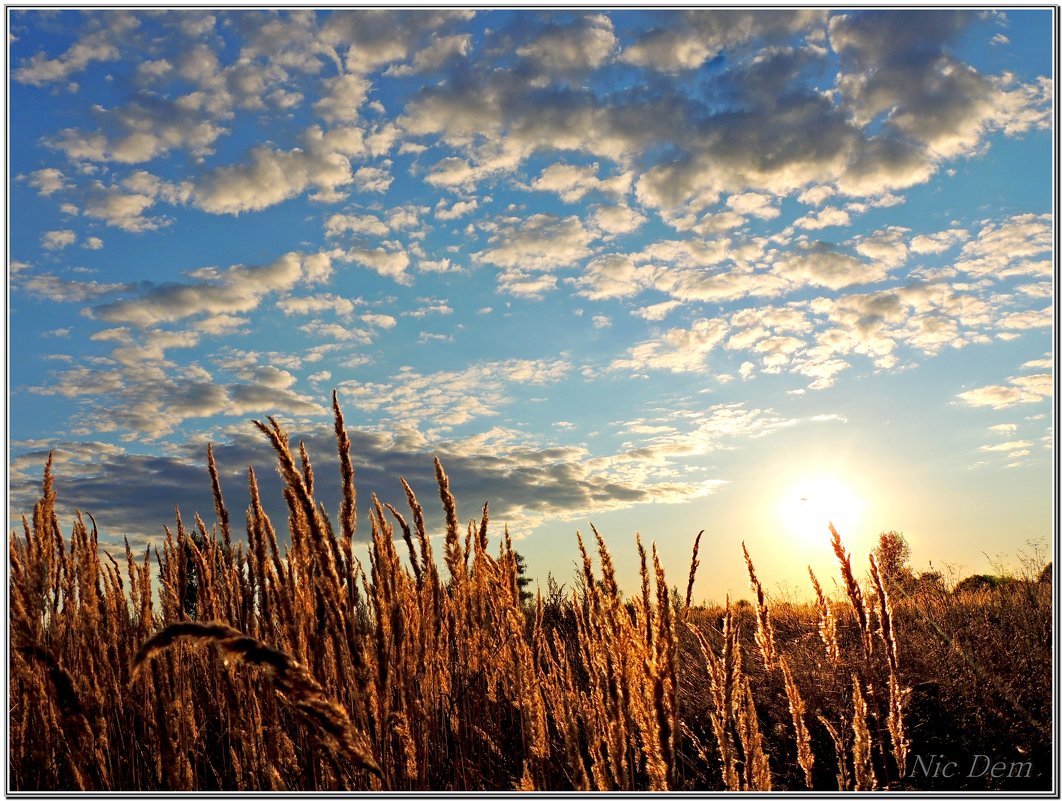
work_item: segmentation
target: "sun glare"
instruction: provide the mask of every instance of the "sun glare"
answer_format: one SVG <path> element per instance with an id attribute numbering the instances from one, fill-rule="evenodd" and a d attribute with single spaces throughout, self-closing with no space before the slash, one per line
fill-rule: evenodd
<path id="1" fill-rule="evenodd" d="M 779 504 L 778 513 L 785 531 L 805 541 L 824 540 L 828 535 L 828 525 L 831 521 L 843 536 L 850 535 L 859 523 L 864 503 L 861 497 L 844 481 L 832 475 L 816 475 L 802 478 L 792 483 L 786 491 Z"/>

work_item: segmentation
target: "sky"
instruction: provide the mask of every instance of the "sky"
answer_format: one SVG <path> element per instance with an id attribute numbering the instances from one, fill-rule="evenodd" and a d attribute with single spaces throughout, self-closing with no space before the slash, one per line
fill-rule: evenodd
<path id="1" fill-rule="evenodd" d="M 696 599 L 748 595 L 742 541 L 774 596 L 806 595 L 808 564 L 830 585 L 829 519 L 862 565 L 881 530 L 903 531 L 918 569 L 986 573 L 1052 541 L 1054 418 L 1053 15 L 1051 10 L 437 10 L 8 10 L 8 512 L 13 524 L 32 510 L 48 451 L 53 451 L 64 527 L 78 508 L 95 516 L 104 545 L 157 543 L 179 510 L 214 520 L 205 448 L 212 441 L 233 519 L 247 506 L 247 468 L 254 465 L 275 523 L 285 516 L 270 446 L 249 421 L 273 415 L 310 451 L 322 501 L 337 514 L 339 484 L 329 398 L 336 389 L 350 429 L 362 512 L 372 492 L 400 507 L 405 475 L 442 532 L 431 457 L 441 457 L 465 520 L 489 501 L 496 536 L 506 522 L 535 579 L 573 585 L 577 531 L 601 530 L 628 591 L 637 581 L 635 534 L 656 543 L 671 582 L 684 588 L 693 539 L 704 528 Z"/>

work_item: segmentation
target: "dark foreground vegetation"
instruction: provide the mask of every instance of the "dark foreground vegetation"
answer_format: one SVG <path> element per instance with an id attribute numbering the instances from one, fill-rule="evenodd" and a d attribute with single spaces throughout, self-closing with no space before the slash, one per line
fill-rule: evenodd
<path id="1" fill-rule="evenodd" d="M 371 498 L 370 564 L 362 566 L 353 554 L 357 516 L 353 469 L 342 415 L 334 403 L 344 499 L 335 522 L 316 501 L 310 460 L 273 421 L 258 425 L 277 451 L 289 512 L 288 537 L 280 537 L 260 504 L 253 470 L 245 539 L 235 540 L 211 453 L 216 523 L 177 520 L 160 548 L 125 555 L 123 566 L 99 545 L 95 523 L 77 516 L 69 540 L 60 532 L 49 461 L 40 502 L 10 539 L 9 772 L 11 790 L 207 790 L 742 789 L 875 789 L 1027 790 L 1051 788 L 1051 585 L 1031 577 L 951 591 L 939 580 L 913 581 L 884 539 L 865 577 L 832 531 L 842 594 L 831 599 L 809 575 L 817 599 L 811 604 L 774 603 L 764 594 L 751 554 L 744 554 L 755 601 L 712 608 L 689 606 L 698 558 L 695 547 L 685 598 L 670 588 L 653 547 L 640 542 L 642 591 L 624 598 L 616 585 L 608 549 L 597 532 L 583 552 L 583 573 L 571 592 L 556 587 L 529 602 L 521 591 L 520 559 L 506 533 L 495 546 L 488 537 L 488 510 L 462 526 L 443 467 L 435 467 L 446 522 L 439 570 L 418 500 L 405 484 L 405 512 Z"/>

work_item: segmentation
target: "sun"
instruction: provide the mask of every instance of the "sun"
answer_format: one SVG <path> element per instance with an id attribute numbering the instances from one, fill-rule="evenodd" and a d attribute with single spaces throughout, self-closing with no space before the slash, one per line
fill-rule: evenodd
<path id="1" fill-rule="evenodd" d="M 823 541 L 828 537 L 828 525 L 832 522 L 842 536 L 853 531 L 859 524 L 865 504 L 861 496 L 847 483 L 836 475 L 823 474 L 800 477 L 788 485 L 778 504 L 778 514 L 785 530 L 794 536 L 808 542 Z"/>

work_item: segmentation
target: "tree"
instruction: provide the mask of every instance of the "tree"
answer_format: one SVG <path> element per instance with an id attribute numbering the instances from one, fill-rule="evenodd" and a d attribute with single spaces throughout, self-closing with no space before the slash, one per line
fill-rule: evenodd
<path id="1" fill-rule="evenodd" d="M 967 577 L 958 583 L 954 589 L 954 593 L 975 592 L 995 589 L 1011 584 L 1015 581 L 1012 577 L 988 574 L 976 574 Z"/>
<path id="2" fill-rule="evenodd" d="M 914 577 L 909 564 L 911 549 L 903 534 L 894 530 L 880 533 L 878 545 L 874 548 L 874 555 L 878 565 L 879 572 L 887 586 L 904 585 L 909 585 Z"/>
<path id="3" fill-rule="evenodd" d="M 528 588 L 532 583 L 532 579 L 526 575 L 527 567 L 525 557 L 520 553 L 514 550 L 514 556 L 516 565 L 517 583 L 519 590 L 521 603 L 527 604 L 534 598 L 534 594 Z"/>

